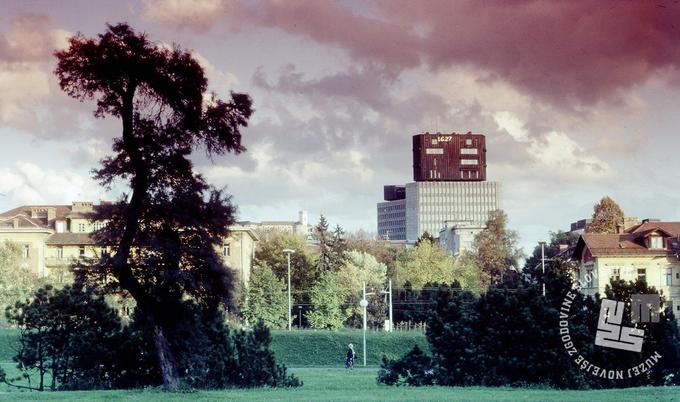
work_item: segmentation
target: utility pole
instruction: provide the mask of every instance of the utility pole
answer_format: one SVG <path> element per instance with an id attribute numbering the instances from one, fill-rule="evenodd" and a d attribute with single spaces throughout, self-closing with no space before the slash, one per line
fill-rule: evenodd
<path id="1" fill-rule="evenodd" d="M 392 286 L 392 282 L 390 278 L 389 283 L 389 332 L 392 332 L 393 328 L 393 305 Z"/>
<path id="2" fill-rule="evenodd" d="M 291 311 L 292 307 L 291 302 L 292 304 L 291 295 L 291 282 L 290 259 L 291 253 L 295 253 L 295 251 L 291 249 L 283 249 L 283 253 L 287 254 L 287 264 L 288 294 L 288 330 L 291 331 L 292 329 L 292 315 Z"/>
<path id="3" fill-rule="evenodd" d="M 392 293 L 392 283 L 391 278 L 388 283 L 388 290 L 386 291 L 382 291 L 379 293 L 388 294 L 389 296 L 389 325 L 387 329 L 388 332 L 392 332 L 393 326 L 393 314 Z"/>
<path id="4" fill-rule="evenodd" d="M 544 241 L 538 242 L 541 246 L 541 256 L 542 276 L 542 292 L 544 297 L 546 296 L 545 275 L 545 254 L 544 249 L 546 242 Z"/>

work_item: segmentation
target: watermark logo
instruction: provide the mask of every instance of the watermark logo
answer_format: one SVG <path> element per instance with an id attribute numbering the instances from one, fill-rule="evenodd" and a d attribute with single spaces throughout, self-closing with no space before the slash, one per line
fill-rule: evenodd
<path id="1" fill-rule="evenodd" d="M 579 352 L 571 337 L 569 323 L 569 313 L 577 293 L 584 287 L 590 287 L 595 277 L 591 270 L 586 276 L 585 281 L 579 281 L 573 291 L 569 291 L 564 299 L 560 310 L 559 333 L 566 351 L 569 356 L 580 369 L 594 376 L 605 379 L 619 379 L 630 378 L 641 375 L 652 368 L 662 357 L 657 351 L 642 359 L 640 363 L 627 369 L 612 369 L 595 365 Z M 624 325 L 625 302 L 609 299 L 601 299 L 597 329 L 594 342 L 595 346 L 620 350 L 624 353 L 641 353 L 644 341 L 645 330 Z M 645 323 L 658 323 L 660 319 L 659 315 L 661 300 L 659 294 L 634 294 L 631 298 L 631 320 L 632 324 Z"/>
<path id="2" fill-rule="evenodd" d="M 620 301 L 606 299 L 602 299 L 601 304 L 595 341 L 595 345 L 616 349 L 631 351 L 640 353 L 642 349 L 644 338 L 644 330 L 632 327 L 622 326 L 625 303 Z"/>

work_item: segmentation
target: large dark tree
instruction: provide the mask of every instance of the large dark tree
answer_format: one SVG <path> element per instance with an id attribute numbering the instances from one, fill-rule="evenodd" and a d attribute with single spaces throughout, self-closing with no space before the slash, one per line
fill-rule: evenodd
<path id="1" fill-rule="evenodd" d="M 189 156 L 194 150 L 203 149 L 210 155 L 244 151 L 240 130 L 245 127 L 252 112 L 249 95 L 232 93 L 230 101 L 223 101 L 207 93 L 207 82 L 203 69 L 189 51 L 177 47 L 171 48 L 150 41 L 146 34 L 135 32 L 127 23 L 110 26 L 96 38 L 87 38 L 79 34 L 70 39 L 68 49 L 54 53 L 58 60 L 56 71 L 60 86 L 68 95 L 82 101 L 96 99 L 95 117 L 111 116 L 122 121 L 122 134 L 113 141 L 113 156 L 103 159 L 94 176 L 106 187 L 121 179 L 129 184 L 130 192 L 115 204 L 99 208 L 94 218 L 108 221 L 107 227 L 96 234 L 98 244 L 111 249 L 93 268 L 79 271 L 79 279 L 94 283 L 105 283 L 113 291 L 127 291 L 136 300 L 139 311 L 151 328 L 165 387 L 177 390 L 180 378 L 173 339 L 174 334 L 186 334 L 175 319 L 177 310 L 183 307 L 182 299 L 188 299 L 216 317 L 220 307 L 228 301 L 231 278 L 215 249 L 233 221 L 234 208 L 224 194 L 208 185 L 200 175 L 194 173 Z"/>

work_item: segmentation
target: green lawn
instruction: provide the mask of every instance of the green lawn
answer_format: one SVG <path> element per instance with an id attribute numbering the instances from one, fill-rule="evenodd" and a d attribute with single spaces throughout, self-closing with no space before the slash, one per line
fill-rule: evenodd
<path id="1" fill-rule="evenodd" d="M 615 402 L 680 401 L 680 387 L 658 387 L 597 391 L 560 391 L 556 390 L 472 387 L 466 388 L 431 387 L 416 388 L 383 386 L 375 383 L 377 368 L 358 368 L 352 371 L 342 369 L 345 345 L 350 342 L 355 343 L 360 354 L 361 331 L 318 332 L 310 331 L 274 331 L 272 345 L 278 360 L 286 363 L 294 374 L 303 380 L 304 387 L 292 389 L 267 389 L 208 391 L 170 394 L 154 389 L 123 391 L 61 392 L 26 392 L 0 385 L 0 401 L 31 401 L 35 400 L 78 401 L 192 401 L 370 401 L 392 400 L 397 401 L 609 401 Z M 423 334 L 415 333 L 368 333 L 369 364 L 377 365 L 382 350 L 392 357 L 405 353 L 415 343 L 427 347 Z M 15 376 L 18 372 L 10 361 L 17 331 L 0 330 L 0 363 L 10 376 Z"/>
<path id="2" fill-rule="evenodd" d="M 0 395 L 2 401 L 22 401 L 43 400 L 66 401 L 187 401 L 320 401 L 380 401 L 384 400 L 403 401 L 573 401 L 608 401 L 617 402 L 680 401 L 680 388 L 644 388 L 598 391 L 573 391 L 535 390 L 504 388 L 482 388 L 478 387 L 464 388 L 429 387 L 421 388 L 391 387 L 379 385 L 375 382 L 376 369 L 347 371 L 340 369 L 305 368 L 292 371 L 306 382 L 303 387 L 294 389 L 265 389 L 210 391 L 170 394 L 152 390 L 37 393 L 11 391 Z"/>
<path id="3" fill-rule="evenodd" d="M 306 330 L 300 331 L 278 331 L 272 331 L 272 340 L 271 347 L 276 356 L 277 362 L 281 362 L 290 367 L 343 367 L 348 344 L 353 342 L 358 363 L 363 363 L 363 354 L 362 345 L 363 333 L 359 330 L 321 331 Z M 419 332 L 395 332 L 391 333 L 368 331 L 367 336 L 367 366 L 379 367 L 383 353 L 392 360 L 401 357 L 413 348 L 416 344 L 422 349 L 428 351 L 429 347 L 424 334 Z"/>

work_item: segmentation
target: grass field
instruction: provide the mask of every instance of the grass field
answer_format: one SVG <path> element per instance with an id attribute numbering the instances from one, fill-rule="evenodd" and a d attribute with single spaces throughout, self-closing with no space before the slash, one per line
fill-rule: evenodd
<path id="1" fill-rule="evenodd" d="M 598 391 L 567 391 L 502 388 L 487 388 L 475 387 L 465 388 L 427 387 L 419 388 L 391 387 L 375 384 L 376 369 L 359 369 L 349 372 L 342 369 L 303 368 L 292 371 L 306 382 L 303 387 L 294 389 L 264 389 L 209 391 L 169 394 L 154 390 L 71 392 L 40 393 L 11 391 L 0 395 L 0 401 L 157 401 L 270 401 L 380 401 L 386 400 L 399 401 L 525 401 L 570 401 L 579 402 L 586 401 L 621 402 L 680 401 L 680 388 L 644 388 Z"/>
<path id="2" fill-rule="evenodd" d="M 57 392 L 27 392 L 0 386 L 0 401 L 160 401 L 305 401 L 483 401 L 608 401 L 615 402 L 680 401 L 680 387 L 657 387 L 596 391 L 566 391 L 539 389 L 469 387 L 465 388 L 435 387 L 410 388 L 385 386 L 376 383 L 377 368 L 360 368 L 350 371 L 341 368 L 345 345 L 350 342 L 361 345 L 361 331 L 321 332 L 305 331 L 299 332 L 274 331 L 272 347 L 277 355 L 277 359 L 286 363 L 290 371 L 303 380 L 304 387 L 292 389 L 263 389 L 206 391 L 170 394 L 154 389 L 123 391 Z M 367 339 L 369 350 L 369 363 L 378 364 L 381 348 L 393 356 L 399 355 L 411 348 L 414 342 L 426 347 L 424 335 L 416 333 L 387 334 L 369 333 Z M 16 339 L 16 331 L 0 330 L 0 362 L 10 375 L 18 374 L 11 361 L 12 344 Z"/>
<path id="3" fill-rule="evenodd" d="M 278 362 L 284 363 L 290 367 L 343 367 L 348 344 L 353 342 L 357 358 L 357 363 L 361 363 L 363 359 L 362 340 L 362 331 L 354 330 L 332 331 L 273 331 L 271 347 L 275 354 Z M 392 333 L 378 332 L 367 332 L 367 365 L 376 367 L 380 365 L 383 354 L 392 359 L 399 358 L 412 349 L 416 344 L 424 350 L 430 349 L 423 333 L 417 332 L 396 332 Z"/>

